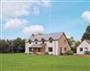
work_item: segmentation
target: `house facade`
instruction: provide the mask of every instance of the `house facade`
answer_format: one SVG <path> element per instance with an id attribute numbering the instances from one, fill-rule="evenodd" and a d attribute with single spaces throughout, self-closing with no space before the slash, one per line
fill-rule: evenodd
<path id="1" fill-rule="evenodd" d="M 86 51 L 89 51 L 90 53 L 90 40 L 85 40 L 82 42 L 81 43 L 77 48 L 77 54 L 85 54 Z"/>
<path id="2" fill-rule="evenodd" d="M 25 45 L 25 53 L 36 54 L 45 54 L 58 55 L 63 54 L 69 51 L 70 49 L 70 47 L 67 39 L 65 34 L 63 32 L 61 33 L 53 33 L 49 34 L 37 35 L 32 35 L 30 39 L 26 40 Z"/>

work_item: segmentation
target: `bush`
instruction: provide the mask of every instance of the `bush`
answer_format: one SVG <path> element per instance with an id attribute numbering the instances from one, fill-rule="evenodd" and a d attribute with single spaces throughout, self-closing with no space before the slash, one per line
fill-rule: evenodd
<path id="1" fill-rule="evenodd" d="M 45 55 L 48 55 L 48 52 L 46 52 Z"/>
<path id="2" fill-rule="evenodd" d="M 69 55 L 73 55 L 74 54 L 72 50 L 70 50 L 65 54 Z"/>
<path id="3" fill-rule="evenodd" d="M 85 54 L 90 55 L 90 51 L 85 51 Z"/>

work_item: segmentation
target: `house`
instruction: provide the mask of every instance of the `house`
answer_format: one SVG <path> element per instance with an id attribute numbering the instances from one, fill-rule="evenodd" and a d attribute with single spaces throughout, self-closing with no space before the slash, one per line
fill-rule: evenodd
<path id="1" fill-rule="evenodd" d="M 81 42 L 81 43 L 77 48 L 77 54 L 85 54 L 86 51 L 90 51 L 90 40 L 85 40 Z"/>
<path id="2" fill-rule="evenodd" d="M 41 34 L 36 35 L 32 35 L 31 38 L 26 40 L 25 45 L 25 53 L 38 54 L 47 54 L 56 55 L 60 55 L 62 53 L 63 54 L 69 51 L 70 49 L 70 47 L 67 39 L 65 34 L 62 32 L 60 33 L 55 33 L 45 34 L 39 35 Z"/>

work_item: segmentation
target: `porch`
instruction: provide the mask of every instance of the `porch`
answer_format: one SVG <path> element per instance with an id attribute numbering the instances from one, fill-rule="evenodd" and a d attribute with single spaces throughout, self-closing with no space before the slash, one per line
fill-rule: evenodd
<path id="1" fill-rule="evenodd" d="M 45 54 L 45 46 L 44 46 L 41 44 L 35 44 L 30 47 L 29 48 L 29 53 L 34 54 Z"/>

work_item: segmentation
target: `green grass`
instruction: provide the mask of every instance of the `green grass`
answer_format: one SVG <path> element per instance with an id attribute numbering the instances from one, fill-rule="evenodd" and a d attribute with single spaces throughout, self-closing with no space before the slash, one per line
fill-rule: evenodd
<path id="1" fill-rule="evenodd" d="M 36 55 L 21 54 L 0 54 L 0 71 L 90 71 L 90 57 L 82 56 L 52 56 L 44 55 L 42 56 L 38 55 L 40 56 Z"/>

